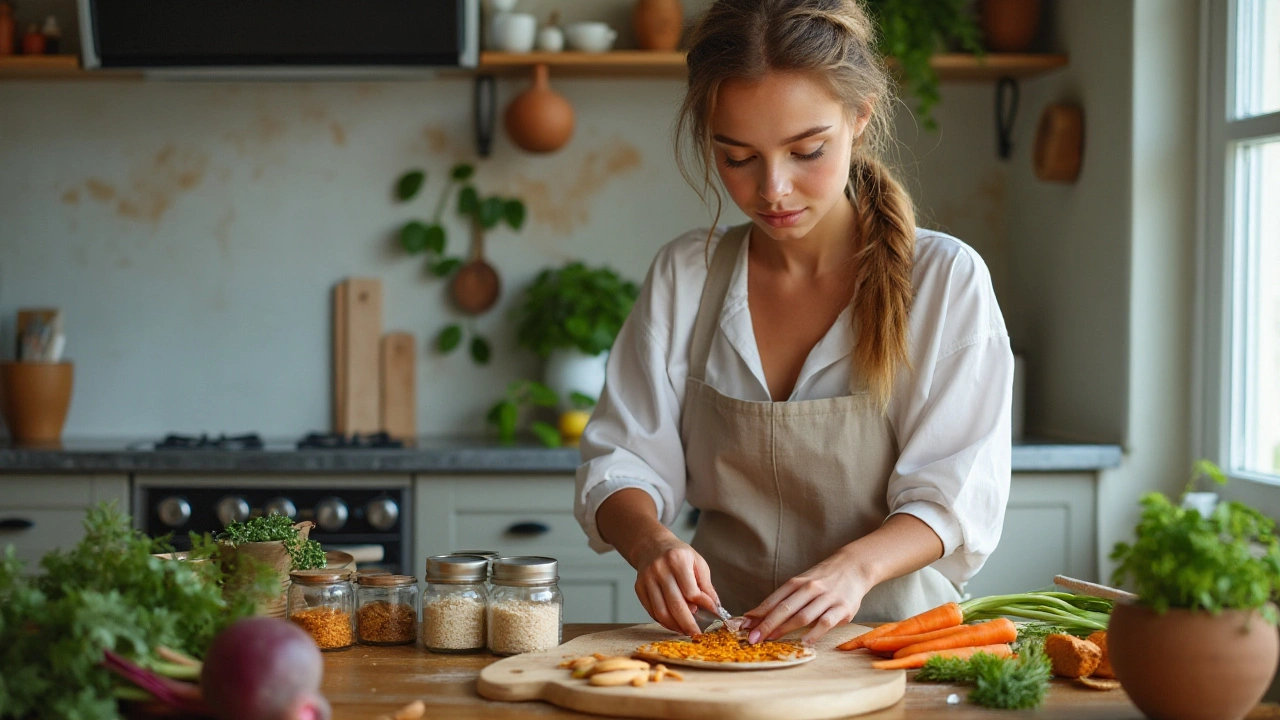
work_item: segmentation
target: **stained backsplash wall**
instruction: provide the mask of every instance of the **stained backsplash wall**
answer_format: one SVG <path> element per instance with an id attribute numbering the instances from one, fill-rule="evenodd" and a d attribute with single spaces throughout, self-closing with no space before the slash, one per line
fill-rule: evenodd
<path id="1" fill-rule="evenodd" d="M 11 82 L 0 86 L 0 357 L 12 357 L 12 316 L 20 306 L 54 305 L 65 310 L 69 355 L 78 368 L 67 436 L 152 436 L 164 432 L 256 432 L 284 437 L 330 426 L 330 289 L 345 275 L 375 276 L 384 282 L 384 326 L 418 336 L 418 426 L 425 435 L 483 433 L 483 413 L 510 380 L 538 375 L 538 361 L 514 345 L 508 315 L 517 293 L 540 269 L 574 258 L 610 265 L 639 281 L 657 249 L 677 234 L 708 222 L 707 213 L 676 172 L 670 148 L 669 125 L 683 88 L 677 79 L 563 80 L 552 77 L 553 86 L 571 99 L 579 122 L 572 143 L 556 154 L 539 158 L 519 152 L 499 133 L 492 158 L 477 163 L 481 191 L 521 195 L 529 205 L 529 220 L 523 232 L 494 231 L 486 247 L 505 284 L 500 306 L 473 323 L 495 343 L 491 365 L 479 369 L 462 353 L 440 357 L 428 344 L 441 325 L 459 318 L 445 302 L 445 286 L 395 247 L 395 232 L 408 218 L 429 216 L 448 167 L 458 160 L 475 161 L 469 79 L 379 83 Z M 904 111 L 900 120 L 901 154 L 920 196 L 924 221 L 959 235 L 988 258 L 1000 293 L 1006 284 L 1005 165 L 995 158 L 990 85 L 946 85 L 936 135 L 918 130 Z M 404 206 L 391 197 L 394 178 L 412 165 L 431 174 L 423 195 Z M 503 106 L 525 83 L 502 79 L 498 97 Z M 465 246 L 463 226 L 449 213 L 452 242 Z"/>

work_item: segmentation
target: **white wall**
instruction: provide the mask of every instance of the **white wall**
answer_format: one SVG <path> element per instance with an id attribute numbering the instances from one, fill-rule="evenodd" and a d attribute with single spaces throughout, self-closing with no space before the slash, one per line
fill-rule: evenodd
<path id="1" fill-rule="evenodd" d="M 567 80 L 552 78 L 553 85 L 573 102 L 580 125 L 570 146 L 547 158 L 521 154 L 499 133 L 493 157 L 478 164 L 482 191 L 520 194 L 530 204 L 530 220 L 523 232 L 495 231 L 486 246 L 506 285 L 501 305 L 474 323 L 494 341 L 495 360 L 479 369 L 463 353 L 441 358 L 427 344 L 442 325 L 460 318 L 445 303 L 445 283 L 425 277 L 421 262 L 398 252 L 392 239 L 403 221 L 431 213 L 444 171 L 456 160 L 474 160 L 470 82 L 465 79 L 357 84 L 97 82 L 0 82 L 0 357 L 12 357 L 12 318 L 19 306 L 63 307 L 77 379 L 66 436 L 155 436 L 164 432 L 256 432 L 287 437 L 330 426 L 330 288 L 345 275 L 375 276 L 383 280 L 385 328 L 412 331 L 420 341 L 418 414 L 424 435 L 483 433 L 482 415 L 509 381 L 539 373 L 534 357 L 514 347 L 507 312 L 517 292 L 540 268 L 576 257 L 611 265 L 638 281 L 658 246 L 689 227 L 706 224 L 707 214 L 674 170 L 668 128 L 683 87 L 676 79 Z M 900 125 L 925 215 L 989 256 L 999 290 L 1004 288 L 1006 169 L 995 157 L 990 85 L 948 85 L 938 112 L 941 134 L 916 133 L 908 117 Z M 404 207 L 392 200 L 392 185 L 401 170 L 422 165 L 432 174 L 424 196 Z M 518 79 L 499 82 L 503 104 L 524 86 Z M 463 243 L 462 227 L 450 213 L 452 242 Z"/>

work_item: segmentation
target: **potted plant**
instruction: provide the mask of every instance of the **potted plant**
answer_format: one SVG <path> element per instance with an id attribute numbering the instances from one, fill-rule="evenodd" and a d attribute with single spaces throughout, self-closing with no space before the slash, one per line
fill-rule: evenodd
<path id="1" fill-rule="evenodd" d="M 882 55 L 892 58 L 900 74 L 904 87 L 914 96 L 920 123 L 929 130 L 937 129 L 932 115 L 932 109 L 940 100 L 938 76 L 929 61 L 938 50 L 954 45 L 979 56 L 983 54 L 977 22 L 969 9 L 968 0 L 868 0 L 867 6 L 879 30 L 878 49 Z"/>
<path id="2" fill-rule="evenodd" d="M 607 355 L 638 294 L 638 285 L 622 278 L 608 267 L 590 268 L 581 262 L 572 262 L 560 268 L 543 270 L 525 291 L 515 313 L 518 344 L 533 351 L 547 362 L 544 380 L 560 401 L 562 408 L 568 408 L 572 398 L 597 400 L 604 385 Z"/>
<path id="3" fill-rule="evenodd" d="M 1110 557 L 1119 563 L 1112 580 L 1117 585 L 1131 578 L 1139 599 L 1134 603 L 1116 603 L 1108 628 L 1108 649 L 1115 674 L 1135 704 L 1148 716 L 1175 720 L 1197 718 L 1241 719 L 1261 699 L 1275 674 L 1280 653 L 1280 637 L 1276 631 L 1277 610 L 1272 601 L 1280 587 L 1280 549 L 1271 519 L 1239 502 L 1220 502 L 1206 515 L 1199 510 L 1175 505 L 1161 493 L 1150 493 L 1142 499 L 1143 510 L 1133 543 L 1117 543 Z M 1209 461 L 1199 461 L 1187 490 L 1203 475 L 1225 484 L 1225 475 Z"/>
<path id="4" fill-rule="evenodd" d="M 220 564 L 231 572 L 246 560 L 268 566 L 279 582 L 279 593 L 260 603 L 256 614 L 283 618 L 285 614 L 285 593 L 288 588 L 290 571 L 323 568 L 327 562 L 323 549 L 317 541 L 309 539 L 309 533 L 314 524 L 308 521 L 295 524 L 287 516 L 272 514 L 229 524 L 216 537 Z M 242 588 L 228 580 L 229 589 L 236 592 Z"/>

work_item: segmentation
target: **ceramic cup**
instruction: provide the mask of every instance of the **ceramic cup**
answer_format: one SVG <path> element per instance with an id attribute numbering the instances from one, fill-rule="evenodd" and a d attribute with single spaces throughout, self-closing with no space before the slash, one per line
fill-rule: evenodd
<path id="1" fill-rule="evenodd" d="M 491 35 L 495 48 L 502 51 L 512 53 L 529 53 L 533 48 L 537 31 L 537 22 L 534 15 L 523 13 L 505 13 L 493 17 Z"/>
<path id="2" fill-rule="evenodd" d="M 548 26 L 539 30 L 537 37 L 537 49 L 544 52 L 561 52 L 564 48 L 564 36 L 563 32 L 560 28 L 553 26 Z"/>
<path id="3" fill-rule="evenodd" d="M 572 23 L 565 28 L 565 35 L 569 45 L 573 49 L 585 52 L 605 52 L 611 49 L 618 33 L 605 23 L 592 21 Z"/>

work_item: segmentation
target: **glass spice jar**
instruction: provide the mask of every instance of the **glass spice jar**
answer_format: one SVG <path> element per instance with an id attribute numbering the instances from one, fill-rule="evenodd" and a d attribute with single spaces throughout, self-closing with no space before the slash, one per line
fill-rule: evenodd
<path id="1" fill-rule="evenodd" d="M 415 642 L 418 634 L 418 608 L 419 590 L 414 576 L 385 574 L 369 574 L 358 577 L 356 624 L 358 641 L 363 644 L 378 645 L 401 645 Z"/>
<path id="2" fill-rule="evenodd" d="M 354 643 L 354 633 L 353 620 L 355 608 L 355 591 L 350 579 L 350 571 L 346 569 L 316 569 L 289 572 L 291 582 L 287 596 L 287 618 L 309 632 L 321 650 L 329 651 L 350 648 Z"/>
<path id="3" fill-rule="evenodd" d="M 558 561 L 543 556 L 499 557 L 493 564 L 493 586 L 487 618 L 489 650 L 495 654 L 508 655 L 545 650 L 560 645 L 562 634 L 563 598 L 558 586 Z"/>
<path id="4" fill-rule="evenodd" d="M 486 621 L 488 589 L 485 583 L 489 562 L 482 556 L 448 555 L 428 558 L 426 565 L 426 586 L 422 601 L 422 641 L 427 650 L 440 653 L 467 653 L 483 651 L 487 644 Z"/>
<path id="5" fill-rule="evenodd" d="M 464 550 L 448 553 L 453 556 L 480 556 L 486 558 L 487 562 L 486 575 L 485 581 L 491 592 L 492 589 L 491 580 L 494 561 L 501 556 L 499 552 L 486 550 Z"/>

